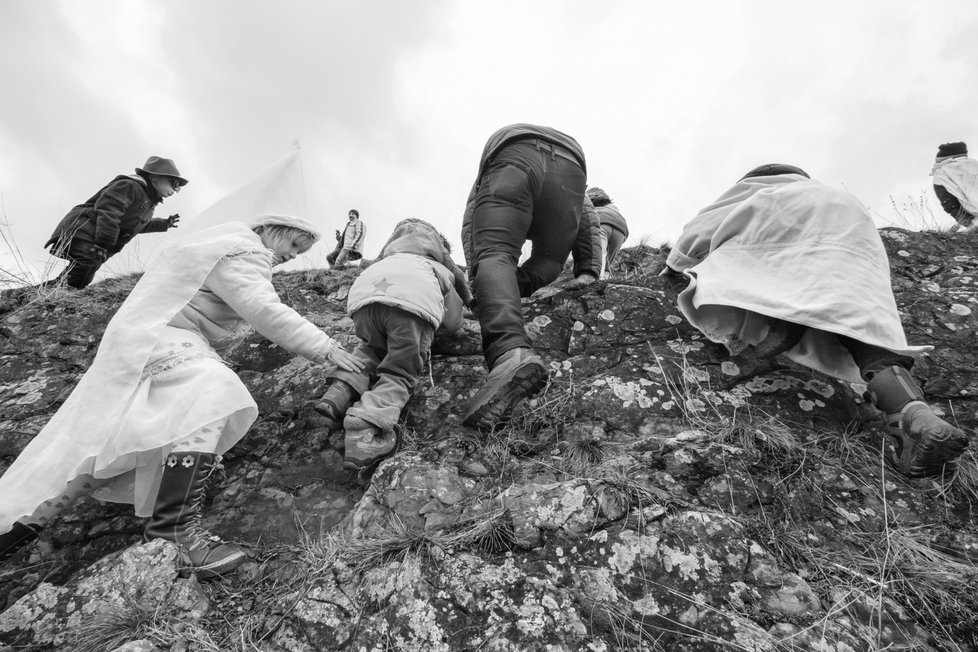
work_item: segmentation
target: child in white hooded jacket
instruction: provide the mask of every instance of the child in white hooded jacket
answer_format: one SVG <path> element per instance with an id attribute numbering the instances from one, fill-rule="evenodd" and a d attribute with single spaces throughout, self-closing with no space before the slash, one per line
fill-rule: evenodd
<path id="1" fill-rule="evenodd" d="M 416 387 L 436 331 L 453 334 L 462 326 L 462 308 L 471 298 L 465 275 L 452 260 L 449 243 L 431 224 L 419 219 L 407 219 L 400 222 L 381 251 L 378 260 L 363 271 L 353 284 L 348 296 L 348 312 L 354 321 L 355 331 L 361 342 L 353 354 L 365 364 L 361 373 L 337 370 L 328 375 L 329 387 L 316 406 L 317 411 L 328 418 L 332 427 L 344 426 L 345 434 L 344 467 L 356 470 L 368 469 L 395 452 L 397 441 L 394 429 L 402 410 Z"/>

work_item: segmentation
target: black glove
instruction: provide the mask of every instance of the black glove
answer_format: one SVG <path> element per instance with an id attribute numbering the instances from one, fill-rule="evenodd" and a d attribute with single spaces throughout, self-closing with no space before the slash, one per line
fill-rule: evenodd
<path id="1" fill-rule="evenodd" d="M 98 262 L 100 264 L 104 263 L 108 257 L 106 250 L 102 247 L 96 246 L 98 245 L 93 245 L 91 249 L 92 255 Z"/>
<path id="2" fill-rule="evenodd" d="M 169 216 L 166 220 L 167 223 L 166 226 L 167 229 L 176 228 L 180 218 L 180 214 L 174 214 Z"/>

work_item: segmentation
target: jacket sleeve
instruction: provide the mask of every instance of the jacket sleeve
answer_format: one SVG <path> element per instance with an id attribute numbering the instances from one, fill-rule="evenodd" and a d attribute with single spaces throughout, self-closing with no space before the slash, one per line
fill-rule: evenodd
<path id="1" fill-rule="evenodd" d="M 599 217 L 590 199 L 585 197 L 576 241 L 572 253 L 574 264 L 574 273 L 576 277 L 584 273 L 590 274 L 596 278 L 600 278 L 601 262 L 601 230 Z"/>
<path id="2" fill-rule="evenodd" d="M 713 236 L 721 222 L 717 219 L 710 219 L 714 216 L 700 215 L 687 224 L 667 257 L 666 264 L 669 268 L 678 272 L 682 272 L 695 266 L 704 260 L 710 251 Z"/>
<path id="3" fill-rule="evenodd" d="M 449 334 L 457 332 L 463 325 L 463 301 L 456 289 L 455 272 L 461 273 L 456 266 L 454 272 L 443 267 L 444 272 L 435 271 L 443 296 L 445 309 L 445 313 L 437 331 Z"/>
<path id="4" fill-rule="evenodd" d="M 282 303 L 272 284 L 270 258 L 263 252 L 252 251 L 228 256 L 221 260 L 207 278 L 206 286 L 259 333 L 282 348 L 316 362 L 324 362 L 338 343 L 290 307 Z"/>
<path id="5" fill-rule="evenodd" d="M 143 233 L 156 232 L 164 232 L 168 230 L 167 228 L 168 220 L 164 219 L 157 219 L 153 218 L 148 222 L 142 231 Z"/>
<path id="6" fill-rule="evenodd" d="M 468 197 L 463 216 L 461 235 L 463 250 L 463 254 L 466 264 L 469 278 L 473 278 L 475 265 L 472 225 L 472 220 L 477 189 L 477 183 L 473 185 Z"/>
<path id="7" fill-rule="evenodd" d="M 95 233 L 95 245 L 104 249 L 110 249 L 118 242 L 122 218 L 126 211 L 134 202 L 138 200 L 143 191 L 135 181 L 123 179 L 109 185 L 104 189 L 94 204 L 96 226 Z"/>

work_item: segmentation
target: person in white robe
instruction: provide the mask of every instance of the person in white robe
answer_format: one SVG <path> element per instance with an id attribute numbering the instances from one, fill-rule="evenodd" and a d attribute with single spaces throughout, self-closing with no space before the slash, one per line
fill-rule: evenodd
<path id="1" fill-rule="evenodd" d="M 750 354 L 761 358 L 783 354 L 797 363 L 847 381 L 865 384 L 875 405 L 885 413 L 894 439 L 891 462 L 908 477 L 938 476 L 954 468 L 954 462 L 968 446 L 968 435 L 940 418 L 924 400 L 923 392 L 910 373 L 916 354 L 933 348 L 907 344 L 890 283 L 888 259 L 878 231 L 866 209 L 849 194 L 814 181 L 799 167 L 770 163 L 754 169 L 688 223 L 668 257 L 663 273 L 686 274 L 690 285 L 679 295 L 679 308 L 688 321 L 712 341 L 724 344 L 733 356 Z"/>
<path id="2" fill-rule="evenodd" d="M 258 415 L 257 406 L 242 382 L 221 358 L 253 328 L 279 346 L 317 363 L 332 363 L 348 371 L 359 372 L 363 364 L 320 329 L 280 301 L 271 282 L 273 267 L 307 251 L 320 236 L 315 226 L 304 218 L 272 214 L 258 217 L 250 223 L 228 222 L 196 232 L 192 239 L 176 243 L 147 270 L 107 326 L 94 361 L 64 404 L 28 445 L 0 479 L 0 562 L 34 539 L 45 525 L 84 493 L 109 501 L 133 503 L 136 515 L 148 517 L 145 539 L 164 538 L 180 545 L 187 563 L 201 578 L 224 574 L 242 564 L 247 558 L 242 546 L 222 541 L 201 526 L 203 500 L 210 477 L 224 453 L 242 438 Z"/>
<path id="3" fill-rule="evenodd" d="M 954 219 L 963 228 L 970 229 L 975 227 L 978 216 L 978 161 L 968 157 L 967 143 L 961 142 L 940 144 L 932 171 L 934 191 L 939 200 L 944 211 Z"/>

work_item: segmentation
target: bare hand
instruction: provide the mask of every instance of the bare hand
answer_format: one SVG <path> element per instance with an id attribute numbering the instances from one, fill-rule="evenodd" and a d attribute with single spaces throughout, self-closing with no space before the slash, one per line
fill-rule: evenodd
<path id="1" fill-rule="evenodd" d="M 581 274 L 566 284 L 566 289 L 574 289 L 579 288 L 594 282 L 596 278 L 590 274 Z"/>
<path id="2" fill-rule="evenodd" d="M 330 361 L 337 365 L 341 369 L 354 373 L 359 373 L 363 370 L 364 366 L 363 362 L 353 354 L 348 352 L 344 348 L 337 347 L 332 351 L 328 357 Z"/>

